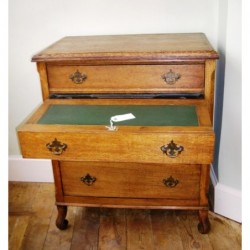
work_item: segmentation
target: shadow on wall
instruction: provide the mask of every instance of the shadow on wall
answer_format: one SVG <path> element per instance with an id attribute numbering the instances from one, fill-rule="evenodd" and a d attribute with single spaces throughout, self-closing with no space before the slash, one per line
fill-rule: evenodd
<path id="1" fill-rule="evenodd" d="M 218 49 L 218 50 L 220 57 L 217 63 L 216 84 L 215 100 L 214 121 L 214 128 L 216 136 L 214 157 L 213 168 L 217 178 L 218 180 L 218 168 L 219 154 L 220 142 L 221 132 L 222 122 L 223 106 L 224 92 L 225 72 L 225 66 L 226 60 L 225 53 Z"/>

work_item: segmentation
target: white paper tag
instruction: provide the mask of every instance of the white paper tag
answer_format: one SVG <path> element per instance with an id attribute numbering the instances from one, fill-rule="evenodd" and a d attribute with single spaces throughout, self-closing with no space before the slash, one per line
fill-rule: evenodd
<path id="1" fill-rule="evenodd" d="M 116 126 L 114 126 L 113 122 L 119 122 L 127 120 L 135 119 L 136 117 L 131 113 L 127 113 L 129 114 L 125 114 L 113 116 L 110 119 L 110 126 L 104 126 L 110 131 L 117 131 L 118 129 L 118 127 Z"/>
<path id="2" fill-rule="evenodd" d="M 137 118 L 131 113 L 127 113 L 129 114 L 125 114 L 113 116 L 111 117 L 111 121 L 115 122 L 119 122 L 122 121 L 134 119 Z"/>

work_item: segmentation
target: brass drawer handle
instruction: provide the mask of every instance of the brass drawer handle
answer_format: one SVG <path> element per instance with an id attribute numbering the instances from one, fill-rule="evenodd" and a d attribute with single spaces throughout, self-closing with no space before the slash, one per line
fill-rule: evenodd
<path id="1" fill-rule="evenodd" d="M 95 177 L 88 174 L 86 175 L 85 176 L 80 178 L 80 180 L 85 184 L 89 186 L 94 184 L 93 183 L 97 180 L 96 179 Z"/>
<path id="2" fill-rule="evenodd" d="M 170 71 L 166 73 L 163 76 L 162 74 L 162 79 L 164 79 L 164 81 L 168 84 L 172 85 L 176 83 L 181 77 L 182 76 L 178 73 L 173 72 L 171 68 Z"/>
<path id="3" fill-rule="evenodd" d="M 173 142 L 173 140 L 168 144 L 164 145 L 160 148 L 164 154 L 165 153 L 168 157 L 172 158 L 176 158 L 183 150 L 184 152 L 184 147 Z"/>
<path id="4" fill-rule="evenodd" d="M 70 79 L 76 84 L 81 84 L 83 82 L 87 79 L 87 75 L 83 73 L 80 73 L 78 69 L 77 71 L 69 76 L 69 80 Z"/>
<path id="5" fill-rule="evenodd" d="M 170 187 L 171 188 L 176 187 L 176 186 L 179 182 L 179 180 L 177 179 L 175 179 L 171 176 L 166 179 L 163 179 L 163 182 L 166 187 Z"/>
<path id="6" fill-rule="evenodd" d="M 51 151 L 54 155 L 60 155 L 64 152 L 62 151 L 65 151 L 67 147 L 67 144 L 62 143 L 55 138 L 54 141 L 51 142 L 46 144 L 47 150 L 48 148 L 50 152 Z"/>

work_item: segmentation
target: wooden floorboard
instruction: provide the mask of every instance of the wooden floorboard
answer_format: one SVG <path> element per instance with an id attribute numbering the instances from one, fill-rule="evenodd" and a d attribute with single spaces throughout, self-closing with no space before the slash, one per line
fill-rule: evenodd
<path id="1" fill-rule="evenodd" d="M 97 208 L 71 207 L 68 208 L 67 219 L 70 221 L 67 230 L 60 231 L 55 225 L 55 221 L 57 214 L 54 195 L 54 185 L 50 183 L 29 183 L 11 182 L 9 185 L 9 250 L 58 250 L 135 250 L 139 249 L 154 250 L 186 250 L 190 249 L 221 250 L 233 249 L 236 250 L 241 250 L 241 224 L 227 219 L 212 212 L 209 213 L 211 228 L 209 234 L 203 235 L 199 233 L 197 229 L 198 219 L 196 212 L 188 211 L 161 210 L 121 209 Z"/>
<path id="2" fill-rule="evenodd" d="M 112 209 L 104 208 L 106 209 L 101 209 L 100 223 L 99 234 L 98 245 L 99 249 L 121 250 L 127 249 L 126 248 L 127 244 L 126 217 L 126 210 L 124 209 Z"/>

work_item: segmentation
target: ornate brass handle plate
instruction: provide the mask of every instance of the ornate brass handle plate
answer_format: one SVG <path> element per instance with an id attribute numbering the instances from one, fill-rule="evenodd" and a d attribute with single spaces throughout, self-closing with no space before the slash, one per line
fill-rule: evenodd
<path id="1" fill-rule="evenodd" d="M 85 184 L 89 186 L 94 184 L 93 183 L 97 180 L 96 179 L 95 177 L 90 175 L 91 174 L 89 174 L 85 175 L 85 176 L 80 178 L 80 180 Z"/>
<path id="2" fill-rule="evenodd" d="M 184 147 L 173 142 L 173 140 L 168 144 L 164 145 L 160 148 L 164 154 L 165 153 L 168 157 L 172 158 L 176 158 L 183 150 L 184 152 Z"/>
<path id="3" fill-rule="evenodd" d="M 163 76 L 162 74 L 162 79 L 164 79 L 164 81 L 168 84 L 172 85 L 176 83 L 181 77 L 182 76 L 178 73 L 173 72 L 171 68 L 170 71 L 166 73 Z"/>
<path id="4" fill-rule="evenodd" d="M 47 150 L 48 148 L 50 152 L 51 151 L 54 155 L 60 155 L 64 152 L 62 151 L 65 151 L 67 147 L 67 144 L 62 143 L 55 138 L 54 141 L 51 142 L 46 144 Z"/>
<path id="5" fill-rule="evenodd" d="M 175 179 L 171 176 L 166 179 L 163 179 L 163 182 L 166 187 L 170 187 L 171 188 L 176 187 L 176 186 L 179 182 L 179 180 L 177 179 Z"/>
<path id="6" fill-rule="evenodd" d="M 77 71 L 69 76 L 69 80 L 70 79 L 76 84 L 80 84 L 84 82 L 87 78 L 87 75 L 83 73 L 79 73 L 81 72 L 78 70 Z"/>

